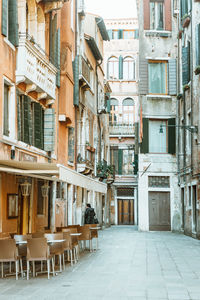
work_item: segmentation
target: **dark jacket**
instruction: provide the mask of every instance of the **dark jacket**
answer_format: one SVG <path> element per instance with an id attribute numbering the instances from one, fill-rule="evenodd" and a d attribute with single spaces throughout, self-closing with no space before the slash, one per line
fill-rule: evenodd
<path id="1" fill-rule="evenodd" d="M 93 208 L 88 208 L 90 207 L 86 208 L 85 215 L 85 224 L 94 224 L 94 221 L 95 213 Z"/>

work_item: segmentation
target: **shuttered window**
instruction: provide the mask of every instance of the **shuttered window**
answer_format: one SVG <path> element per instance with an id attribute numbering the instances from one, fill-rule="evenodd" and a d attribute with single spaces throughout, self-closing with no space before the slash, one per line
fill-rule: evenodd
<path id="1" fill-rule="evenodd" d="M 74 161 L 74 148 L 75 144 L 74 137 L 75 139 L 74 134 L 74 127 L 73 129 L 72 127 L 68 129 L 68 162 L 73 163 Z"/>
<path id="2" fill-rule="evenodd" d="M 177 153 L 176 152 L 176 119 L 174 118 L 170 118 L 172 119 L 168 119 L 168 153 L 173 154 Z"/>
<path id="3" fill-rule="evenodd" d="M 111 80 L 115 80 L 119 78 L 119 63 L 118 58 L 114 57 L 110 57 L 112 58 L 109 58 L 107 66 L 107 78 Z"/>
<path id="4" fill-rule="evenodd" d="M 135 80 L 135 60 L 131 57 L 125 57 L 123 60 L 123 79 L 126 80 Z"/>
<path id="5" fill-rule="evenodd" d="M 59 88 L 60 86 L 60 27 L 57 31 L 56 36 L 56 54 L 55 56 L 57 61 L 56 62 L 56 66 L 58 70 L 57 73 L 56 80 L 56 84 Z"/>
<path id="6" fill-rule="evenodd" d="M 54 14 L 50 13 L 50 22 L 49 39 L 50 59 L 51 63 L 57 66 L 57 59 L 56 55 L 57 49 L 57 14 L 53 15 Z"/>
<path id="7" fill-rule="evenodd" d="M 183 47 L 182 50 L 182 82 L 183 86 L 189 83 L 190 79 L 190 43 L 188 43 L 187 47 Z"/>
<path id="8" fill-rule="evenodd" d="M 119 59 L 119 79 L 123 79 L 123 58 L 120 54 Z"/>
<path id="9" fill-rule="evenodd" d="M 143 0 L 143 5 L 144 25 L 144 30 L 164 30 L 171 31 L 172 29 L 172 22 L 171 17 L 172 19 L 171 12 L 171 0 Z"/>
<path id="10" fill-rule="evenodd" d="M 196 66 L 200 66 L 200 24 L 197 24 L 196 27 L 195 33 L 196 47 L 195 46 L 196 50 Z"/>
<path id="11" fill-rule="evenodd" d="M 163 62 L 151 61 L 150 60 L 148 67 L 149 88 L 149 93 L 152 94 L 159 94 L 163 95 L 167 94 L 167 62 L 161 61 Z"/>
<path id="12" fill-rule="evenodd" d="M 7 136 L 9 136 L 9 86 L 6 84 L 4 84 L 4 110 L 3 121 L 4 119 L 3 125 L 4 123 L 3 130 L 3 134 Z"/>
<path id="13" fill-rule="evenodd" d="M 176 59 L 170 59 L 168 62 L 168 87 L 169 95 L 176 95 L 177 93 L 177 64 Z"/>
<path id="14" fill-rule="evenodd" d="M 19 95 L 18 93 L 17 98 L 17 114 L 18 136 L 18 140 L 19 140 L 26 143 L 27 144 L 32 145 L 40 149 L 44 149 L 44 111 L 42 107 L 39 103 L 35 102 L 32 101 L 31 98 L 25 95 Z"/>
<path id="15" fill-rule="evenodd" d="M 134 163 L 133 165 L 134 159 L 134 150 L 132 149 L 118 149 L 118 147 L 114 148 L 111 148 L 110 154 L 110 158 L 111 164 L 115 165 L 115 173 L 119 175 L 133 175 L 134 173 Z"/>
<path id="16" fill-rule="evenodd" d="M 79 56 L 76 56 L 73 62 L 73 72 L 74 82 L 74 86 L 73 103 L 76 106 L 80 105 L 79 104 Z"/>
<path id="17" fill-rule="evenodd" d="M 54 151 L 55 137 L 55 109 L 51 108 L 47 108 L 49 109 L 45 109 L 44 114 L 44 150 L 47 151 Z"/>
<path id="18" fill-rule="evenodd" d="M 17 0 L 2 0 L 2 34 L 7 37 L 10 42 L 15 46 L 18 46 L 18 15 L 17 4 Z"/>
<path id="19" fill-rule="evenodd" d="M 143 121 L 143 136 L 141 145 L 140 149 L 141 153 L 148 153 L 149 151 L 149 119 L 147 118 L 143 118 L 142 123 Z"/>
<path id="20" fill-rule="evenodd" d="M 149 120 L 149 152 L 152 153 L 167 153 L 167 122 L 162 120 Z M 162 131 L 161 129 L 162 127 Z"/>

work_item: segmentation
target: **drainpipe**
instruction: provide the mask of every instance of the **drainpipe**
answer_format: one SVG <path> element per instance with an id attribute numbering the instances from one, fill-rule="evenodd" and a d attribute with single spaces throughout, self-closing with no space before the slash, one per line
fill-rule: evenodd
<path id="1" fill-rule="evenodd" d="M 190 71 L 191 85 L 190 89 L 191 107 L 191 124 L 188 125 L 193 125 L 193 75 L 194 77 L 193 70 L 193 51 L 190 51 Z M 191 1 L 191 23 L 190 21 L 191 27 L 191 38 L 190 49 L 194 50 L 193 49 L 193 14 L 192 16 L 193 10 L 193 1 Z M 193 133 L 190 133 L 191 147 L 191 174 L 193 177 L 194 172 L 193 167 Z"/>
<path id="2" fill-rule="evenodd" d="M 178 186 L 180 186 L 180 132 L 181 128 L 177 127 L 178 135 L 177 140 L 178 138 L 177 145 L 177 161 L 178 179 Z M 180 94 L 180 44 L 179 37 L 177 37 L 178 45 L 178 58 L 177 69 L 178 73 L 177 80 L 177 86 L 178 94 Z M 180 100 L 178 100 L 177 103 L 177 120 L 178 126 L 181 125 L 180 122 Z M 179 12 L 177 19 L 178 21 L 178 29 L 179 31 L 180 21 L 180 14 Z M 180 8 L 179 7 L 179 11 L 180 13 Z"/>

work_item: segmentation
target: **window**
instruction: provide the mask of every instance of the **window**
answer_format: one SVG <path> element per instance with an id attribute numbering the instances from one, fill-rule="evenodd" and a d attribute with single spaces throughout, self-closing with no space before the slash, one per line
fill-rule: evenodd
<path id="1" fill-rule="evenodd" d="M 163 3 L 161 2 L 150 2 L 150 29 L 153 30 L 163 30 L 164 28 L 164 18 L 163 9 L 164 11 Z"/>
<path id="2" fill-rule="evenodd" d="M 21 141 L 34 146 L 40 149 L 44 149 L 44 111 L 42 107 L 39 103 L 35 102 L 32 101 L 28 96 L 24 95 L 18 95 L 18 104 L 17 102 L 18 108 L 18 139 Z"/>
<path id="3" fill-rule="evenodd" d="M 182 82 L 183 86 L 189 83 L 190 81 L 190 42 L 188 42 L 186 47 L 182 47 Z"/>
<path id="4" fill-rule="evenodd" d="M 123 100 L 123 123 L 126 124 L 133 124 L 134 122 L 134 100 L 130 98 L 128 98 Z"/>
<path id="5" fill-rule="evenodd" d="M 135 62 L 133 58 L 131 57 L 125 57 L 123 60 L 123 79 L 126 80 L 135 80 Z"/>
<path id="6" fill-rule="evenodd" d="M 118 30 L 113 30 L 112 33 L 112 39 L 118 39 Z"/>
<path id="7" fill-rule="evenodd" d="M 181 16 L 182 20 L 190 11 L 191 9 L 191 5 L 190 1 L 192 0 L 182 0 L 180 1 L 181 5 Z"/>
<path id="8" fill-rule="evenodd" d="M 150 61 L 148 65 L 148 69 L 149 85 L 149 93 L 152 94 L 167 94 L 167 62 L 162 61 L 156 62 L 158 61 Z"/>
<path id="9" fill-rule="evenodd" d="M 118 121 L 118 108 L 119 110 L 118 104 L 118 100 L 113 98 L 114 99 L 110 99 L 110 108 L 111 106 L 110 115 L 110 122 L 113 123 L 117 123 Z"/>
<path id="10" fill-rule="evenodd" d="M 151 187 L 155 187 L 168 188 L 170 187 L 170 183 L 169 176 L 149 176 L 148 179 L 148 186 Z"/>
<path id="11" fill-rule="evenodd" d="M 18 16 L 17 11 L 18 13 L 17 6 L 17 0 L 2 0 L 2 20 L 1 24 L 2 28 L 2 34 L 6 37 L 7 37 L 10 42 L 15 46 L 19 45 L 18 44 Z"/>
<path id="12" fill-rule="evenodd" d="M 14 139 L 15 137 L 15 87 L 10 84 L 6 79 L 4 82 L 4 92 L 3 111 L 3 135 Z"/>
<path id="13" fill-rule="evenodd" d="M 9 136 L 9 87 L 8 85 L 4 83 L 4 113 L 3 118 L 4 116 L 4 121 L 3 134 L 7 136 Z"/>
<path id="14" fill-rule="evenodd" d="M 134 169 L 133 165 L 134 159 L 134 150 L 132 149 L 119 149 L 116 147 L 117 148 L 112 147 L 110 153 L 110 160 L 112 165 L 115 165 L 115 173 L 119 175 L 133 175 L 134 173 Z"/>
<path id="15" fill-rule="evenodd" d="M 195 46 L 196 50 L 196 66 L 200 66 L 200 24 L 198 24 L 197 23 L 196 27 L 195 31 L 196 29 L 195 36 L 196 34 L 195 38 L 196 48 Z"/>
<path id="16" fill-rule="evenodd" d="M 68 162 L 73 163 L 74 161 L 74 127 L 73 129 L 72 127 L 68 129 Z"/>
<path id="17" fill-rule="evenodd" d="M 124 30 L 123 33 L 123 38 L 126 39 L 133 39 L 134 37 L 134 30 Z"/>
<path id="18" fill-rule="evenodd" d="M 115 57 L 111 57 L 108 61 L 108 79 L 118 79 L 119 66 L 118 59 Z"/>
<path id="19" fill-rule="evenodd" d="M 167 121 L 161 120 L 149 120 L 149 152 L 152 153 L 166 153 L 167 151 Z M 161 129 L 162 127 L 162 131 Z"/>

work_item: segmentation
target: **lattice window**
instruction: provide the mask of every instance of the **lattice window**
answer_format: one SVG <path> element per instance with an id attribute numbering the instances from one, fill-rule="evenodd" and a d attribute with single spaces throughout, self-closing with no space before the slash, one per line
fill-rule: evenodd
<path id="1" fill-rule="evenodd" d="M 160 187 L 169 188 L 170 186 L 169 176 L 149 176 L 148 179 L 148 183 L 149 187 Z"/>

